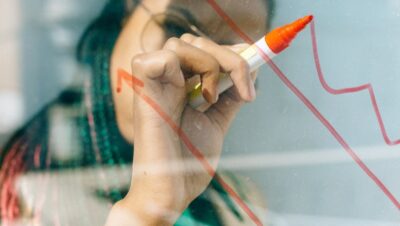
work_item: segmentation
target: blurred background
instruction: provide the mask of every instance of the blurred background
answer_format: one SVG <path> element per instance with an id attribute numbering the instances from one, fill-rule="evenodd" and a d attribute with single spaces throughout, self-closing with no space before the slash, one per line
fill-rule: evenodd
<path id="1" fill-rule="evenodd" d="M 47 103 L 55 98 L 63 88 L 71 84 L 78 67 L 74 58 L 75 50 L 78 40 L 88 23 L 98 15 L 106 0 L 87 0 L 83 1 L 71 0 L 66 1 L 60 0 L 18 0 L 14 1 L 0 0 L 0 66 L 1 70 L 0 77 L 0 127 L 0 144 L 6 140 L 9 134 L 39 110 Z"/>
<path id="2" fill-rule="evenodd" d="M 234 124 L 226 140 L 221 167 L 247 176 L 258 184 L 267 198 L 269 209 L 268 215 L 275 225 L 396 225 L 400 223 L 399 211 L 370 178 L 355 163 L 328 131 L 267 66 L 263 66 L 259 74 L 257 100 L 243 109 Z M 0 0 L 0 144 L 4 143 L 11 133 L 57 95 L 63 88 L 72 83 L 78 67 L 74 59 L 75 46 L 85 27 L 99 12 L 106 0 Z M 314 14 L 321 63 L 327 82 L 335 89 L 372 83 L 389 137 L 394 140 L 400 137 L 400 88 L 400 45 L 398 41 L 400 34 L 400 0 L 371 1 L 346 1 L 278 0 L 272 26 L 279 26 L 310 13 Z M 286 51 L 274 60 L 286 75 L 311 101 L 332 124 L 366 164 L 382 181 L 396 198 L 400 199 L 400 147 L 385 144 L 367 92 L 335 96 L 326 92 L 319 83 L 313 59 L 310 33 L 308 28 Z"/>

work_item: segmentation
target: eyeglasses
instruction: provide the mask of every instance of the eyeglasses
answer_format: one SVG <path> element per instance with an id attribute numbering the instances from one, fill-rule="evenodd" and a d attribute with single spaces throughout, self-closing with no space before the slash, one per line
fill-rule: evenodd
<path id="1" fill-rule="evenodd" d="M 150 17 L 150 20 L 146 22 L 146 23 L 140 37 L 140 42 L 142 51 L 145 52 L 153 51 L 161 48 L 165 42 L 167 40 L 172 37 L 179 37 L 186 33 L 190 33 L 194 35 L 204 37 L 208 37 L 198 27 L 188 21 L 189 20 L 179 13 L 170 10 L 165 12 L 159 13 L 153 13 L 147 6 L 140 2 L 139 5 L 141 7 L 147 12 Z"/>

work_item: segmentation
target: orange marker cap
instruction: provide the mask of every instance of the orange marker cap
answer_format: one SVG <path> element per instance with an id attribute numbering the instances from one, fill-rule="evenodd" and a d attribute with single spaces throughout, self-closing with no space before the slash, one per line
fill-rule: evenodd
<path id="1" fill-rule="evenodd" d="M 310 15 L 297 20 L 292 23 L 275 29 L 269 33 L 265 36 L 265 40 L 267 44 L 273 52 L 277 54 L 282 51 L 288 47 L 290 43 L 300 31 L 304 29 L 306 25 L 312 21 L 313 17 L 314 16 Z"/>

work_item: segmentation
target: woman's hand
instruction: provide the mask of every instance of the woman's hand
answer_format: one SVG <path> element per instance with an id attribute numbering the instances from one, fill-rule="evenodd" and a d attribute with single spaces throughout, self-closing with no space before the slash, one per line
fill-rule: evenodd
<path id="1" fill-rule="evenodd" d="M 174 123 L 181 128 L 196 148 L 200 150 L 215 172 L 220 156 L 224 137 L 236 113 L 244 101 L 252 101 L 255 97 L 255 91 L 247 63 L 234 51 L 235 47 L 220 46 L 209 40 L 186 34 L 179 39 L 174 38 L 169 39 L 162 50 L 135 56 L 132 61 L 132 74 L 144 82 L 144 87 L 139 91 L 144 95 L 155 101 Z M 177 133 L 170 126 L 140 95 L 135 93 L 133 106 L 134 116 L 133 122 L 135 151 L 133 165 L 133 176 L 130 190 L 125 198 L 116 205 L 120 209 L 126 209 L 148 225 L 157 224 L 173 224 L 184 210 L 196 197 L 202 193 L 213 177 L 195 157 L 182 141 Z M 208 102 L 214 104 L 204 113 L 195 110 L 186 104 L 186 98 L 185 79 L 196 74 L 201 75 L 203 94 Z M 218 97 L 216 89 L 220 71 L 229 73 L 235 86 Z"/>

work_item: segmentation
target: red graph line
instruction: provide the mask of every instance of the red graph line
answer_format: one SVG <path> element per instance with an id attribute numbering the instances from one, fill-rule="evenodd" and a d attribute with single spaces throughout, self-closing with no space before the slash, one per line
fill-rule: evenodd
<path id="1" fill-rule="evenodd" d="M 321 68 L 319 56 L 318 52 L 318 48 L 315 29 L 315 24 L 313 20 L 310 25 L 311 27 L 311 31 L 312 43 L 314 59 L 317 71 L 318 77 L 323 88 L 328 92 L 334 95 L 339 95 L 344 94 L 362 92 L 360 91 L 366 90 L 368 91 L 373 108 L 380 128 L 383 137 L 386 144 L 391 146 L 400 144 L 400 139 L 394 140 L 390 140 L 388 135 L 377 103 L 376 98 L 373 87 L 370 83 L 355 87 L 351 87 L 339 89 L 335 89 L 330 86 L 325 80 L 323 72 Z"/>
<path id="2" fill-rule="evenodd" d="M 257 225 L 263 225 L 259 219 L 233 189 L 220 177 L 217 174 L 211 165 L 207 160 L 199 149 L 191 142 L 189 138 L 179 125 L 177 125 L 174 121 L 153 99 L 141 92 L 141 88 L 144 88 L 144 83 L 139 79 L 125 71 L 119 68 L 117 75 L 118 75 L 117 82 L 117 90 L 118 92 L 122 91 L 122 81 L 125 81 L 127 85 L 131 87 L 137 95 L 151 107 L 170 127 L 179 137 L 194 157 L 201 163 L 203 167 L 210 176 L 215 178 L 216 180 L 224 189 L 237 203 L 243 210 L 253 221 Z"/>
<path id="3" fill-rule="evenodd" d="M 352 149 L 344 139 L 337 131 L 333 126 L 319 111 L 305 95 L 291 82 L 274 62 L 260 49 L 259 50 L 263 57 L 266 62 L 280 79 L 300 100 L 313 114 L 326 128 L 344 149 L 346 152 L 355 162 L 367 175 L 382 191 L 396 207 L 396 208 L 400 210 L 400 203 L 396 198 L 383 183 L 368 167 Z M 220 16 L 231 28 L 235 32 L 245 41 L 249 43 L 255 43 L 252 39 L 243 32 L 240 29 L 236 24 L 221 8 L 214 0 L 206 0 L 212 7 Z M 353 89 L 358 90 L 363 88 L 357 87 Z"/>

